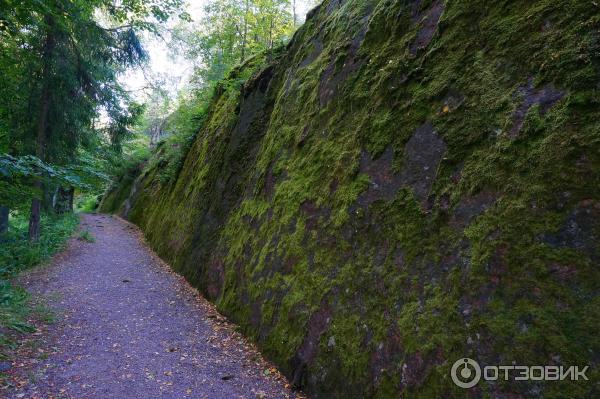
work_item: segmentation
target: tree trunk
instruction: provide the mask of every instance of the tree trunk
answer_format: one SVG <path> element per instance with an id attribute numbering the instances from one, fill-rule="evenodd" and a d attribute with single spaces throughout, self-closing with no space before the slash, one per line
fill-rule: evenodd
<path id="1" fill-rule="evenodd" d="M 39 241 L 40 235 L 41 206 L 41 200 L 37 198 L 33 198 L 30 212 L 29 227 L 28 232 L 29 240 L 33 242 Z M 35 183 L 33 187 L 38 188 L 36 183 Z"/>
<path id="2" fill-rule="evenodd" d="M 55 42 L 52 30 L 54 25 L 52 16 L 46 16 L 45 21 L 47 30 L 42 54 L 43 60 L 42 82 L 43 86 L 37 124 L 36 155 L 40 160 L 45 161 L 46 144 L 48 129 L 48 119 L 51 96 L 51 84 L 50 80 L 51 76 L 51 66 Z M 40 235 L 41 203 L 41 198 L 37 197 L 32 200 L 28 234 L 30 241 L 38 242 Z M 43 195 L 43 185 L 41 180 L 37 179 L 33 185 L 37 195 Z"/>
<path id="3" fill-rule="evenodd" d="M 292 1 L 292 5 L 293 11 L 292 9 L 293 23 L 293 28 L 295 29 L 297 24 L 297 20 L 296 5 L 296 0 L 294 0 Z"/>
<path id="4" fill-rule="evenodd" d="M 68 203 L 69 208 L 69 212 L 73 212 L 74 208 L 74 198 L 75 188 L 71 187 L 69 193 L 69 205 Z"/>
<path id="5" fill-rule="evenodd" d="M 54 210 L 57 214 L 61 214 L 68 213 L 73 211 L 73 207 L 74 187 L 66 188 L 59 186 L 56 191 L 54 203 Z"/>
<path id="6" fill-rule="evenodd" d="M 31 208 L 29 224 L 29 240 L 36 242 L 39 240 L 40 234 L 40 224 L 42 199 L 44 194 L 42 181 L 38 179 L 33 184 L 37 197 L 33 198 Z M 45 87 L 42 96 L 42 105 L 38 122 L 38 130 L 36 148 L 36 156 L 42 160 L 44 160 L 47 125 L 49 102 L 49 88 Z"/>
<path id="7" fill-rule="evenodd" d="M 5 234 L 8 230 L 9 214 L 9 208 L 4 206 L 0 206 L 0 237 Z"/>
<path id="8" fill-rule="evenodd" d="M 274 28 L 274 18 L 272 15 L 269 27 L 269 53 L 268 51 L 269 56 L 269 60 L 271 60 L 274 46 L 273 32 Z"/>
<path id="9" fill-rule="evenodd" d="M 245 61 L 246 51 L 247 42 L 248 24 L 249 0 L 245 0 L 244 22 L 243 36 L 242 43 L 241 56 L 241 60 L 242 64 Z"/>
<path id="10" fill-rule="evenodd" d="M 47 182 L 43 182 L 43 193 L 41 201 L 41 209 L 42 213 L 49 213 L 54 212 L 54 207 L 55 195 L 58 187 Z"/>

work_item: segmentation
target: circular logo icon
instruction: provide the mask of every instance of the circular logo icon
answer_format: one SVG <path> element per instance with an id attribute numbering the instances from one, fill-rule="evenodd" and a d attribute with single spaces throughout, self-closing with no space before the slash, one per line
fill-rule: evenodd
<path id="1" fill-rule="evenodd" d="M 479 365 L 475 360 L 468 358 L 463 358 L 456 361 L 453 365 L 451 371 L 451 376 L 454 383 L 458 386 L 465 389 L 471 388 L 475 386 L 480 381 L 481 377 L 481 369 Z"/>

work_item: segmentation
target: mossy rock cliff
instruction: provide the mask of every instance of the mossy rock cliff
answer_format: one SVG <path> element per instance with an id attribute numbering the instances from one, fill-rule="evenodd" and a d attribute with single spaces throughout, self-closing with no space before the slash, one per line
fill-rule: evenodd
<path id="1" fill-rule="evenodd" d="M 166 179 L 163 173 L 170 161 L 157 152 L 134 180 L 128 175 L 109 194 L 101 210 L 123 213 L 142 228 L 150 244 L 244 330 L 299 388 L 316 398 L 390 397 L 599 397 L 600 347 L 600 3 L 576 0 L 488 1 L 474 0 L 327 0 L 313 11 L 288 46 L 267 57 L 256 57 L 237 69 L 219 87 L 209 112 L 183 162 Z M 454 386 L 449 375 L 452 363 L 467 355 L 482 364 L 589 365 L 588 381 L 486 383 L 467 391 Z"/>

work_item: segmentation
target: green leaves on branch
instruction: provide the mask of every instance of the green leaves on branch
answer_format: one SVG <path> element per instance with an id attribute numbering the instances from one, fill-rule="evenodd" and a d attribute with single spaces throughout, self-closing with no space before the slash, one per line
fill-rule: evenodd
<path id="1" fill-rule="evenodd" d="M 78 165 L 63 167 L 49 164 L 42 162 L 39 158 L 30 155 L 19 157 L 14 157 L 7 154 L 0 154 L 0 176 L 5 179 L 33 178 L 51 182 L 57 184 L 85 189 L 89 186 L 84 180 L 95 179 L 104 180 L 108 179 L 108 177 L 94 170 Z"/>
<path id="2" fill-rule="evenodd" d="M 203 19 L 200 21 L 200 25 L 191 30 L 180 27 L 176 32 L 176 37 L 185 44 L 185 56 L 191 60 L 202 60 L 202 64 L 195 71 L 194 81 L 201 88 L 210 87 L 223 78 L 235 66 L 245 61 L 254 55 L 263 52 L 269 53 L 290 39 L 294 31 L 294 25 L 293 8 L 290 0 L 209 0 L 206 5 Z"/>
<path id="3" fill-rule="evenodd" d="M 31 186 L 32 180 L 39 180 L 52 185 L 60 185 L 66 187 L 72 187 L 82 190 L 89 190 L 95 185 L 109 181 L 109 176 L 98 171 L 93 165 L 82 163 L 66 166 L 56 166 L 43 162 L 38 158 L 30 155 L 18 157 L 14 157 L 7 154 L 0 154 L 0 203 L 11 208 L 19 207 L 25 201 L 35 196 L 39 196 Z"/>

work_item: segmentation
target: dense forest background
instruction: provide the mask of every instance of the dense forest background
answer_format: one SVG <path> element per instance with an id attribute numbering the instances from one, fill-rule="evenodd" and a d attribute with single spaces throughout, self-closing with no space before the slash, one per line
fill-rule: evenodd
<path id="1" fill-rule="evenodd" d="M 169 159 L 177 161 L 183 158 L 205 114 L 218 82 L 237 65 L 256 58 L 265 61 L 290 39 L 302 19 L 298 12 L 313 3 L 293 0 L 213 0 L 202 2 L 201 11 L 193 18 L 184 0 L 127 0 L 116 2 L 109 0 L 68 0 L 34 1 L 9 0 L 0 3 L 0 240 L 1 326 L 27 332 L 25 293 L 8 282 L 18 271 L 42 261 L 61 248 L 79 222 L 73 210 L 90 211 L 95 209 L 101 196 L 114 179 L 144 161 L 156 147 L 162 146 Z M 151 71 L 149 46 L 158 41 L 164 42 L 173 58 L 183 58 L 190 66 L 182 85 L 176 86 Z M 143 76 L 143 88 L 132 88 L 128 80 L 135 71 Z"/>

